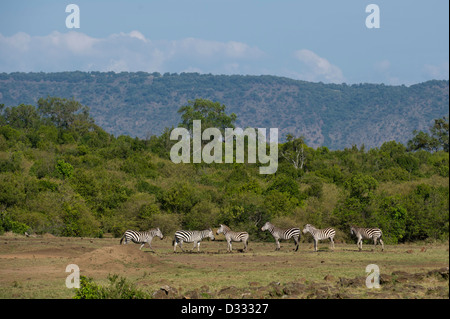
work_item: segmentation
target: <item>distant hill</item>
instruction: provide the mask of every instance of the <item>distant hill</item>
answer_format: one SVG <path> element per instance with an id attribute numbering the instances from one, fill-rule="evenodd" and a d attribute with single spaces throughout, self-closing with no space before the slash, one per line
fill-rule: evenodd
<path id="1" fill-rule="evenodd" d="M 449 81 L 430 81 L 410 86 L 389 86 L 381 84 L 358 84 L 354 85 L 314 83 L 273 76 L 203 75 L 196 73 L 166 74 L 138 72 L 134 73 L 94 72 L 77 72 L 52 73 L 0 73 L 0 103 L 10 106 L 22 103 L 36 105 L 37 98 L 49 96 L 73 98 L 90 107 L 96 123 L 107 131 L 116 135 L 124 134 L 143 138 L 149 135 L 160 135 L 165 127 L 175 126 L 180 122 L 179 107 L 196 98 L 205 98 L 225 104 L 229 113 L 237 113 L 237 127 L 277 127 L 281 136 L 291 133 L 297 136 L 303 135 L 308 145 L 313 147 L 326 146 L 333 150 L 363 144 L 366 148 L 379 147 L 383 142 L 393 140 L 405 143 L 412 137 L 413 130 L 428 130 L 434 119 L 449 114 Z"/>

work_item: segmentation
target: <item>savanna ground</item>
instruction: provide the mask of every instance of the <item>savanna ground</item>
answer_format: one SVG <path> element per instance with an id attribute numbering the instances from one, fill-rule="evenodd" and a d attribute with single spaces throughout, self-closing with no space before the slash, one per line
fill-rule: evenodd
<path id="1" fill-rule="evenodd" d="M 449 243 L 420 243 L 393 245 L 386 245 L 383 253 L 380 246 L 374 249 L 372 243 L 364 243 L 361 253 L 354 244 L 336 244 L 335 252 L 329 249 L 329 242 L 321 242 L 317 253 L 313 252 L 312 243 L 301 243 L 298 253 L 293 251 L 293 242 L 282 242 L 281 251 L 274 251 L 275 244 L 268 242 L 250 242 L 248 252 L 242 252 L 242 243 L 233 243 L 233 253 L 226 253 L 226 243 L 221 235 L 214 241 L 204 240 L 200 246 L 200 252 L 173 253 L 172 237 L 167 236 L 162 240 L 155 238 L 152 243 L 153 253 L 146 245 L 140 252 L 137 244 L 119 245 L 118 238 L 58 238 L 51 235 L 28 237 L 7 233 L 0 237 L 0 298 L 72 298 L 75 294 L 73 289 L 66 288 L 65 282 L 68 275 L 65 271 L 68 264 L 78 264 L 82 276 L 90 277 L 99 285 L 108 285 L 108 274 L 117 274 L 136 284 L 137 288 L 149 293 L 155 298 L 449 298 L 449 281 L 448 277 Z M 370 264 L 377 264 L 380 270 L 381 288 L 366 288 L 366 266 Z M 193 244 L 185 244 L 185 249 L 191 249 Z"/>

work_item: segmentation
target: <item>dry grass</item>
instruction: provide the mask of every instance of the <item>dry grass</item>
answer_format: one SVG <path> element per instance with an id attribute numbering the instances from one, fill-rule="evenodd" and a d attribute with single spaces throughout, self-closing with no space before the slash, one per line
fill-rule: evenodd
<path id="1" fill-rule="evenodd" d="M 364 245 L 362 252 L 357 251 L 356 245 L 337 244 L 334 252 L 329 249 L 329 243 L 320 243 L 318 253 L 312 252 L 312 244 L 302 243 L 298 252 L 292 252 L 293 242 L 284 242 L 281 251 L 274 251 L 275 244 L 250 242 L 249 251 L 245 253 L 237 251 L 243 248 L 242 243 L 233 243 L 234 253 L 226 253 L 226 241 L 204 241 L 201 245 L 201 252 L 173 253 L 170 235 L 161 241 L 157 238 L 153 241 L 154 253 L 146 247 L 141 252 L 138 245 L 119 246 L 119 239 L 57 238 L 51 236 L 31 238 L 14 235 L 0 236 L 0 298 L 70 298 L 74 295 L 73 291 L 65 287 L 65 267 L 69 264 L 74 263 L 80 265 L 81 275 L 92 277 L 98 284 L 106 283 L 108 274 L 119 274 L 136 283 L 140 289 L 152 292 L 164 285 L 175 287 L 181 294 L 193 289 L 206 289 L 215 291 L 232 286 L 243 289 L 252 285 L 266 286 L 274 282 L 284 284 L 295 282 L 324 284 L 324 277 L 334 278 L 333 285 L 341 278 L 366 277 L 365 269 L 368 264 L 375 264 L 379 266 L 381 275 L 403 270 L 409 273 L 421 273 L 448 266 L 449 262 L 448 244 L 415 244 L 386 246 L 385 252 L 381 252 L 379 247 L 372 252 L 372 245 Z M 387 295 L 392 298 L 416 297 L 421 298 L 427 297 L 423 292 L 445 284 L 448 298 L 448 282 L 438 282 L 432 278 L 419 283 L 425 291 Z M 356 297 L 372 298 L 365 286 L 351 289 Z"/>

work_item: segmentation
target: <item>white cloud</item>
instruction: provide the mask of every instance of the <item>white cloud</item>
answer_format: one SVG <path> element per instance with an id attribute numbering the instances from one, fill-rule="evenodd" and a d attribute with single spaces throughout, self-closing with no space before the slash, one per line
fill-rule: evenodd
<path id="1" fill-rule="evenodd" d="M 305 49 L 295 51 L 294 55 L 297 60 L 302 62 L 303 68 L 301 73 L 296 73 L 298 78 L 304 80 L 318 82 L 316 81 L 321 81 L 329 83 L 340 83 L 344 82 L 344 77 L 342 72 L 340 68 L 332 64 L 326 59 L 318 55 L 312 51 Z"/>
<path id="2" fill-rule="evenodd" d="M 173 41 L 152 41 L 144 36 L 141 32 L 135 30 L 128 33 L 116 33 L 103 38 L 95 38 L 80 32 L 73 31 L 62 33 L 55 31 L 45 36 L 31 36 L 23 32 L 7 37 L 0 34 L 0 72 L 28 71 L 58 71 L 77 70 L 88 71 L 92 70 L 109 71 L 117 71 L 180 72 L 184 70 L 202 70 L 206 72 L 219 73 L 240 72 L 239 67 L 243 61 L 250 62 L 265 55 L 262 51 L 245 43 L 233 41 L 225 42 L 207 40 L 195 38 L 189 38 Z"/>
<path id="3" fill-rule="evenodd" d="M 31 37 L 27 34 L 23 32 L 19 32 L 14 35 L 10 37 L 4 37 L 1 33 L 0 36 L 0 42 L 2 45 L 0 48 L 4 46 L 7 46 L 16 51 L 21 52 L 28 50 L 29 43 L 31 39 Z"/>
<path id="4" fill-rule="evenodd" d="M 136 38 L 144 42 L 148 42 L 148 41 L 143 34 L 138 31 L 134 30 L 135 31 L 131 31 L 129 34 L 130 37 Z"/>
<path id="5" fill-rule="evenodd" d="M 446 62 L 436 65 L 428 64 L 424 65 L 423 70 L 423 71 L 427 77 L 430 77 L 434 79 L 449 79 L 449 63 L 447 60 Z"/>

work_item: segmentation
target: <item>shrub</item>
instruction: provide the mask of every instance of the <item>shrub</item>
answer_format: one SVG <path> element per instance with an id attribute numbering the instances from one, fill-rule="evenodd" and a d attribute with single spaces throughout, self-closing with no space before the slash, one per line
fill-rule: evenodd
<path id="1" fill-rule="evenodd" d="M 108 275 L 109 286 L 103 287 L 95 283 L 91 277 L 80 276 L 80 288 L 75 289 L 75 295 L 72 299 L 146 299 L 151 298 L 151 295 L 136 288 L 135 284 L 131 283 L 127 279 L 116 274 Z"/>
<path id="2" fill-rule="evenodd" d="M 57 171 L 64 179 L 72 177 L 74 168 L 73 167 L 70 163 L 67 163 L 63 160 L 58 160 L 56 164 L 56 169 Z"/>
<path id="3" fill-rule="evenodd" d="M 6 231 L 10 231 L 14 233 L 20 234 L 24 234 L 25 232 L 29 231 L 30 227 L 27 225 L 23 223 L 13 220 L 11 216 L 5 212 L 0 212 L 0 234 L 4 233 Z"/>

